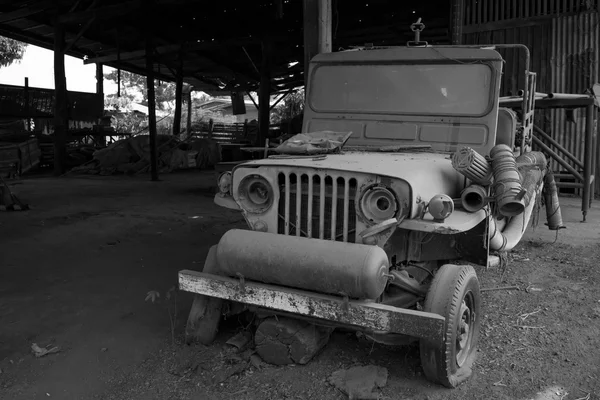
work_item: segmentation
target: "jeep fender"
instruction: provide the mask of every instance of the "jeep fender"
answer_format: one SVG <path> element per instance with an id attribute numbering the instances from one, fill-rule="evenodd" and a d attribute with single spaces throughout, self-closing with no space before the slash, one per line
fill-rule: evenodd
<path id="1" fill-rule="evenodd" d="M 239 206 L 235 201 L 232 196 L 226 195 L 220 194 L 222 193 L 217 193 L 214 198 L 214 203 L 219 206 L 230 209 L 237 210 L 241 210 Z"/>
<path id="2" fill-rule="evenodd" d="M 485 208 L 474 213 L 472 213 L 460 210 L 455 210 L 448 218 L 441 222 L 435 221 L 428 213 L 423 219 L 406 219 L 399 224 L 398 228 L 414 231 L 431 232 L 441 234 L 454 234 L 468 231 L 472 229 L 488 217 L 488 214 Z"/>

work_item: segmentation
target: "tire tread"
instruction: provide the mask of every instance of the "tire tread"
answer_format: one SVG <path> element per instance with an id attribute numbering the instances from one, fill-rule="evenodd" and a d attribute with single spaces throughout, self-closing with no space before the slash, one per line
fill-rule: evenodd
<path id="1" fill-rule="evenodd" d="M 440 268 L 431 285 L 425 300 L 425 311 L 433 312 L 441 315 L 446 318 L 445 340 L 441 346 L 426 340 L 421 340 L 421 361 L 426 377 L 430 380 L 448 387 L 453 388 L 466 381 L 471 374 L 471 366 L 475 357 L 478 332 L 479 316 L 479 310 L 476 304 L 476 330 L 471 353 L 463 366 L 455 371 L 454 361 L 453 324 L 448 322 L 455 319 L 460 309 L 465 289 L 470 285 L 475 285 L 472 289 L 476 303 L 480 303 L 479 284 L 475 270 L 469 265 L 460 265 L 446 264 Z"/>

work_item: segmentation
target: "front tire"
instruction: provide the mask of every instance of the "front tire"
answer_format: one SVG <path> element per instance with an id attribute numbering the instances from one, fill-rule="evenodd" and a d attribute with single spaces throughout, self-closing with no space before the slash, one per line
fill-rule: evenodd
<path id="1" fill-rule="evenodd" d="M 481 299 L 479 283 L 476 273 L 472 266 L 446 264 L 441 267 L 434 278 L 425 300 L 424 311 L 438 314 L 446 318 L 446 326 L 445 339 L 443 343 L 435 343 L 429 340 L 422 339 L 420 343 L 421 363 L 426 377 L 430 380 L 448 387 L 453 388 L 468 380 L 472 373 L 472 365 L 475 360 L 481 322 Z"/>

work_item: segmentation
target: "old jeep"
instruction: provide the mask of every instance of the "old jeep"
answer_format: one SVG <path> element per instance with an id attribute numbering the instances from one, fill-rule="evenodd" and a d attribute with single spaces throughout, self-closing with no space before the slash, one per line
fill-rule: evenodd
<path id="1" fill-rule="evenodd" d="M 421 42 L 404 47 L 364 48 L 318 55 L 311 60 L 302 132 L 352 132 L 340 151 L 321 154 L 285 154 L 242 163 L 218 179 L 221 192 L 214 197 L 218 205 L 241 210 L 250 230 L 230 230 L 210 250 L 202 272 L 184 270 L 178 275 L 181 290 L 196 293 L 187 331 L 205 344 L 214 339 L 225 304 L 311 321 L 317 325 L 351 328 L 378 342 L 393 343 L 406 336 L 420 341 L 421 362 L 426 378 L 452 388 L 469 378 L 476 352 L 481 320 L 481 296 L 476 270 L 500 259 L 489 253 L 510 251 L 521 239 L 547 179 L 545 157 L 530 149 L 536 75 L 525 70 L 522 107 L 516 112 L 498 107 L 503 60 L 496 48 L 481 46 L 432 47 Z M 528 53 L 524 46 L 514 45 L 518 49 Z"/>

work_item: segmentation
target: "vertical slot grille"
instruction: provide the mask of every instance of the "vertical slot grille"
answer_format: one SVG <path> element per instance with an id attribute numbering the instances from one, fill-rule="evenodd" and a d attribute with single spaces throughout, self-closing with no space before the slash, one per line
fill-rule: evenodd
<path id="1" fill-rule="evenodd" d="M 353 178 L 336 177 L 323 174 L 289 173 L 280 173 L 278 177 L 280 196 L 278 207 L 278 233 L 282 234 L 347 242 L 355 242 L 356 236 L 356 220 L 355 203 L 357 188 L 357 181 Z"/>

